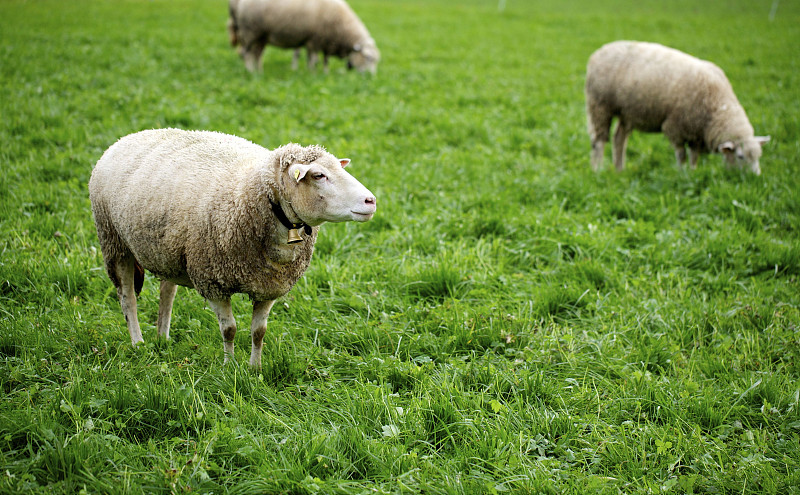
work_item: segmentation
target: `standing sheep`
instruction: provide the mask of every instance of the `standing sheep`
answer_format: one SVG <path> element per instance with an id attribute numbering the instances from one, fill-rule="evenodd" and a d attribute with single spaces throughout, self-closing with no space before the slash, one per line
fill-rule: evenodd
<path id="1" fill-rule="evenodd" d="M 348 59 L 348 68 L 375 73 L 380 59 L 380 54 L 374 40 L 356 14 L 344 0 L 229 0 L 229 12 L 228 31 L 232 45 L 241 44 L 239 52 L 244 60 L 246 68 L 251 72 L 260 71 L 262 64 L 262 53 L 266 45 L 295 49 L 292 68 L 296 68 L 300 48 L 305 47 L 308 53 L 308 65 L 311 69 L 317 64 L 318 52 L 323 52 L 325 72 L 328 70 L 328 57 L 331 55 Z"/>
<path id="2" fill-rule="evenodd" d="M 207 299 L 218 319 L 227 361 L 233 354 L 233 341 L 236 330 L 230 299 L 233 293 L 246 293 L 253 300 L 251 366 L 259 368 L 268 315 L 276 299 L 288 293 L 309 265 L 319 228 L 323 222 L 368 221 L 376 212 L 376 198 L 343 168 L 350 160 L 338 159 L 318 146 L 285 145 L 272 151 L 237 137 L 214 132 L 165 129 L 143 131 L 123 137 L 106 151 L 95 166 L 89 184 L 90 200 L 107 273 L 115 285 L 133 345 L 143 341 L 138 321 L 136 301 L 147 269 L 161 280 L 157 334 L 168 339 L 172 305 L 178 285 L 194 288 Z"/>
<path id="3" fill-rule="evenodd" d="M 685 146 L 689 146 L 690 166 L 695 169 L 699 153 L 722 152 L 728 165 L 747 166 L 752 173 L 760 174 L 759 159 L 762 153 L 761 145 L 768 141 L 770 137 L 754 137 L 754 131 L 728 80 L 722 70 L 711 62 L 701 60 L 674 49 L 653 43 L 626 41 L 617 41 L 605 45 L 592 54 L 588 61 L 585 88 L 588 129 L 592 144 L 591 161 L 593 169 L 597 171 L 602 162 L 605 144 L 609 139 L 612 118 L 619 117 L 612 152 L 616 170 L 623 170 L 627 139 L 633 130 L 648 132 L 662 132 L 674 146 L 678 165 L 682 166 L 686 158 Z"/>

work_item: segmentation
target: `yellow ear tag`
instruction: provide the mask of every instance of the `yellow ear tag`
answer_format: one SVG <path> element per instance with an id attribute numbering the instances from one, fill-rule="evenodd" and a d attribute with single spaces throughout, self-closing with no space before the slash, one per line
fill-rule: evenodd
<path id="1" fill-rule="evenodd" d="M 296 168 L 294 172 L 294 177 L 296 181 L 299 181 L 300 172 L 299 168 Z"/>

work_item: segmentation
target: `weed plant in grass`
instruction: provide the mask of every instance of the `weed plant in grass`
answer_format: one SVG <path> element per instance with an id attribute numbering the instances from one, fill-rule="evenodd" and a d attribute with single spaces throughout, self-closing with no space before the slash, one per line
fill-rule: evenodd
<path id="1" fill-rule="evenodd" d="M 250 75 L 226 41 L 226 2 L 201 0 L 37 1 L 0 1 L 0 253 L 0 492 L 9 493 L 653 493 L 797 493 L 800 485 L 800 236 L 800 119 L 798 114 L 800 11 L 793 2 L 599 2 L 490 2 L 352 0 L 351 4 L 376 39 L 383 56 L 375 78 L 349 72 L 335 60 L 330 74 L 290 69 L 291 52 L 267 48 L 263 74 Z M 248 332 L 239 331 L 235 363 L 224 366 L 215 316 L 195 291 L 180 289 L 175 304 L 171 342 L 155 340 L 158 282 L 147 277 L 139 305 L 146 345 L 132 349 L 113 287 L 104 273 L 85 188 L 94 163 L 115 139 L 138 130 L 168 126 L 234 133 L 270 148 L 289 142 L 324 144 L 332 153 L 353 158 L 352 171 L 380 200 L 378 216 L 366 225 L 325 225 L 308 273 L 271 313 L 262 371 L 247 370 Z M 632 135 L 626 171 L 591 173 L 583 104 L 585 60 L 600 45 L 616 38 L 656 41 L 715 62 L 725 70 L 757 133 L 771 135 L 759 177 L 725 169 L 719 156 L 703 157 L 696 171 L 676 170 L 670 145 L 661 135 Z M 249 328 L 250 303 L 243 297 L 233 300 L 239 328 Z"/>

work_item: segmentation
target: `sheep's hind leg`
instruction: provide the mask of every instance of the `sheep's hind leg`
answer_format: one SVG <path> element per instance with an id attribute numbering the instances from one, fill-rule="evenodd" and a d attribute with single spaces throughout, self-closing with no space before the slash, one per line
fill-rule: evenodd
<path id="1" fill-rule="evenodd" d="M 601 165 L 603 160 L 605 146 L 606 142 L 601 140 L 595 140 L 592 142 L 591 159 L 591 164 L 593 171 L 597 172 Z"/>
<path id="2" fill-rule="evenodd" d="M 300 48 L 294 49 L 293 54 L 291 66 L 292 70 L 295 71 L 298 69 L 300 54 L 300 49 L 298 49 Z"/>
<path id="3" fill-rule="evenodd" d="M 232 310 L 230 299 L 216 300 L 209 299 L 208 301 L 211 308 L 217 316 L 223 341 L 224 357 L 224 362 L 227 362 L 234 357 L 234 339 L 236 332 L 236 324 Z"/>
<path id="4" fill-rule="evenodd" d="M 276 300 L 268 300 L 266 301 L 254 301 L 253 308 L 251 331 L 252 346 L 251 349 L 250 366 L 253 368 L 260 368 L 262 357 L 263 339 L 266 333 L 268 316 Z"/>
<path id="5" fill-rule="evenodd" d="M 618 123 L 614 138 L 612 153 L 612 157 L 617 171 L 621 171 L 624 169 L 625 159 L 625 154 L 627 141 L 632 129 L 628 126 L 620 119 Z"/>
<path id="6" fill-rule="evenodd" d="M 169 339 L 169 334 L 173 302 L 177 291 L 177 285 L 167 280 L 162 280 L 160 283 L 160 298 L 157 325 L 159 337 Z"/>
<path id="7" fill-rule="evenodd" d="M 117 292 L 121 307 L 122 312 L 125 318 L 132 343 L 135 346 L 143 341 L 137 314 L 137 299 L 135 285 L 135 262 L 133 258 L 129 257 L 118 262 L 114 265 L 114 269 L 117 279 Z"/>
<path id="8" fill-rule="evenodd" d="M 307 48 L 307 66 L 310 71 L 314 70 L 318 61 L 318 53 L 310 48 Z"/>
<path id="9" fill-rule="evenodd" d="M 604 156 L 605 144 L 608 143 L 611 124 L 613 117 L 604 105 L 598 105 L 590 93 L 586 93 L 586 102 L 587 128 L 591 143 L 591 163 L 592 169 L 596 172 L 600 169 Z"/>

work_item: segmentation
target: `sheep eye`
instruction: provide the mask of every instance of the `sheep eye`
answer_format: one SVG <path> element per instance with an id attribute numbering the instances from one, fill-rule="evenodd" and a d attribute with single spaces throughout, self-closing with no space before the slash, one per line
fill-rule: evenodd
<path id="1" fill-rule="evenodd" d="M 314 173 L 316 174 L 312 174 L 312 178 L 316 180 L 320 180 L 325 178 L 325 175 L 322 173 Z"/>

